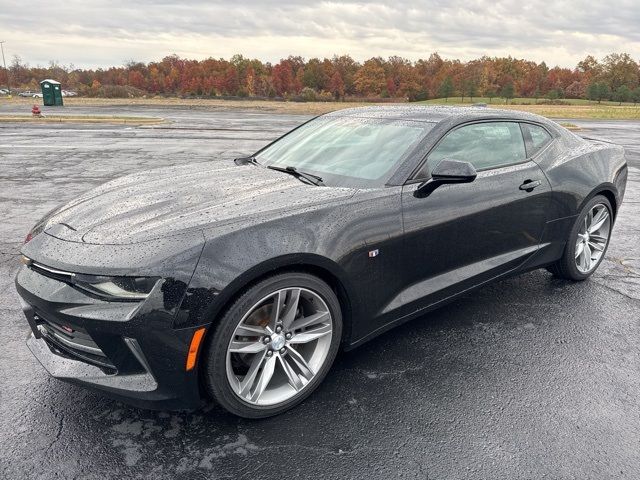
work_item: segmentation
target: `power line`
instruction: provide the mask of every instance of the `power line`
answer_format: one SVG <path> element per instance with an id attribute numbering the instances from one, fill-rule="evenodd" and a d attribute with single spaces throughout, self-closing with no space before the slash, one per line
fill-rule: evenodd
<path id="1" fill-rule="evenodd" d="M 0 50 L 2 53 L 2 57 L 3 63 L 7 78 L 7 88 L 10 94 L 10 89 L 9 72 L 6 66 L 5 56 L 4 53 L 3 44 L 6 42 L 3 40 L 4 41 L 0 41 Z"/>

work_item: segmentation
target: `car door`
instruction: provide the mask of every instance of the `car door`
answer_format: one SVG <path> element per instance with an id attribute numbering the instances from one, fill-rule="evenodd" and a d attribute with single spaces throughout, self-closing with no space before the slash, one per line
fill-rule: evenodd
<path id="1" fill-rule="evenodd" d="M 550 186 L 539 166 L 527 156 L 520 123 L 504 121 L 487 121 L 462 125 L 449 131 L 430 152 L 425 163 L 414 178 L 403 187 L 402 196 L 405 254 L 404 280 L 407 286 L 395 301 L 405 305 L 405 314 L 447 299 L 452 295 L 516 268 L 538 249 L 543 232 L 551 199 Z M 426 196 L 419 194 L 420 187 L 429 179 L 431 170 L 443 159 L 468 161 L 476 168 L 477 176 L 473 182 L 441 185 Z"/>

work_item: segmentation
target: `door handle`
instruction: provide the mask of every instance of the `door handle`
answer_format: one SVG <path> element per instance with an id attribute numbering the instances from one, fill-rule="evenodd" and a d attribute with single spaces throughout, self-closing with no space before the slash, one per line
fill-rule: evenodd
<path id="1" fill-rule="evenodd" d="M 519 189 L 522 190 L 529 192 L 533 191 L 533 189 L 541 185 L 543 183 L 539 180 L 526 180 L 520 185 Z"/>

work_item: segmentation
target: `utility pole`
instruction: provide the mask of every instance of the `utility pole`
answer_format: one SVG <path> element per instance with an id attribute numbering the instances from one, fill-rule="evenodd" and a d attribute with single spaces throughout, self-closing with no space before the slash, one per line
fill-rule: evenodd
<path id="1" fill-rule="evenodd" d="M 6 41 L 0 41 L 0 50 L 2 53 L 2 58 L 4 67 L 7 77 L 7 88 L 9 92 L 10 95 L 10 91 L 9 72 L 6 66 L 6 63 L 4 53 L 3 45 Z"/>

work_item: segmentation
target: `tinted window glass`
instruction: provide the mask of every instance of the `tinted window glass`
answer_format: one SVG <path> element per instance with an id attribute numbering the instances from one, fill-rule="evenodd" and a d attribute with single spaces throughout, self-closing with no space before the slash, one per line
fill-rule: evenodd
<path id="1" fill-rule="evenodd" d="M 399 165 L 433 126 L 433 124 L 424 122 L 367 118 L 341 117 L 319 117 L 298 128 L 259 153 L 255 158 L 265 166 L 292 166 L 302 171 L 319 175 L 328 186 L 382 186 L 391 176 Z"/>
<path id="2" fill-rule="evenodd" d="M 524 142 L 519 124 L 511 122 L 489 122 L 463 126 L 449 133 L 428 156 L 428 163 L 432 169 L 442 158 L 472 162 L 476 170 L 503 166 L 520 162 L 526 159 Z"/>
<path id="3" fill-rule="evenodd" d="M 526 127 L 531 135 L 533 151 L 529 153 L 532 155 L 541 149 L 550 142 L 552 138 L 548 132 L 543 128 L 539 126 L 530 124 L 526 124 Z"/>

